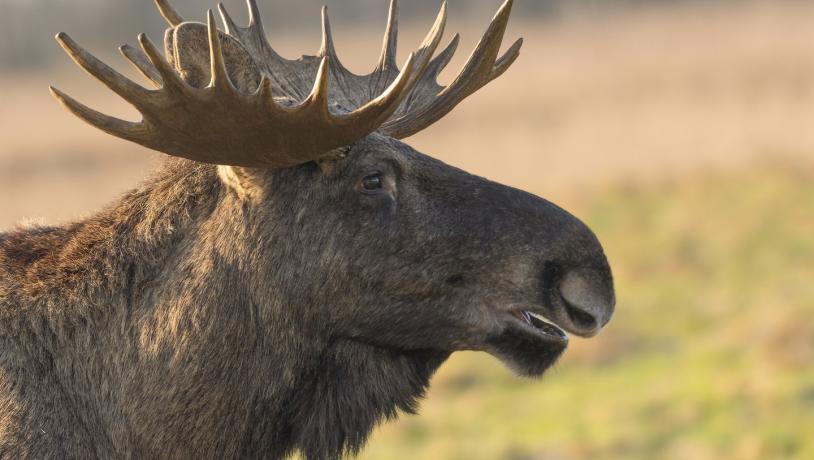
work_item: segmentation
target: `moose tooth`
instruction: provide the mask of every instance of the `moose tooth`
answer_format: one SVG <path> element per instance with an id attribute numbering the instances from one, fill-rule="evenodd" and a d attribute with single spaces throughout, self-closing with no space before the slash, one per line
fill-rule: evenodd
<path id="1" fill-rule="evenodd" d="M 535 313 L 531 313 L 529 314 L 538 320 L 548 324 L 555 325 L 557 325 L 550 320 L 548 318 L 540 314 Z"/>

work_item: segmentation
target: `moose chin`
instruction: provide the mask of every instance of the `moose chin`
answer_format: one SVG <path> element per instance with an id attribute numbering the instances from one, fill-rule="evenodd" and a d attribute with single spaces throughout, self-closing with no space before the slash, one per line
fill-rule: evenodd
<path id="1" fill-rule="evenodd" d="M 207 24 L 186 21 L 164 0 L 155 1 L 168 24 L 163 53 L 144 35 L 121 52 L 149 81 L 148 87 L 134 83 L 60 33 L 57 40 L 77 64 L 137 109 L 144 118 L 136 122 L 107 117 L 52 87 L 53 94 L 72 114 L 107 133 L 169 155 L 150 179 L 91 217 L 65 226 L 20 229 L 0 235 L 0 458 L 282 458 L 299 451 L 306 459 L 332 459 L 359 452 L 376 424 L 416 410 L 434 372 L 454 351 L 473 350 L 490 353 L 520 375 L 541 376 L 565 351 L 569 334 L 591 338 L 611 319 L 615 303 L 611 271 L 598 239 L 580 220 L 542 198 L 468 174 L 414 150 L 400 140 L 428 128 L 479 89 L 506 72 L 519 55 L 521 40 L 499 54 L 513 2 L 504 3 L 459 75 L 446 87 L 437 78 L 458 48 L 458 36 L 439 49 L 446 20 L 446 4 L 426 38 L 400 68 L 396 63 L 397 3 L 392 1 L 382 54 L 370 75 L 355 75 L 343 67 L 335 51 L 327 15 L 323 10 L 323 44 L 317 55 L 289 61 L 269 46 L 255 1 L 249 0 L 250 24 L 238 27 L 221 5 L 222 32 L 210 10 Z"/>

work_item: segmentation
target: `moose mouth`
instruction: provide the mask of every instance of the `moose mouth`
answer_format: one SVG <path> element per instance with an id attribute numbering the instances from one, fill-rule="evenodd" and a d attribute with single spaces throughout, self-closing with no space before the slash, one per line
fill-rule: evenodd
<path id="1" fill-rule="evenodd" d="M 521 375 L 532 377 L 542 376 L 546 370 L 556 363 L 567 347 L 569 340 L 568 336 L 562 328 L 549 320 L 541 314 L 531 310 L 517 309 L 508 313 L 508 320 L 500 332 L 487 338 L 486 343 L 488 352 L 502 361 L 511 369 Z"/>
<path id="2" fill-rule="evenodd" d="M 567 343 L 569 339 L 565 331 L 561 328 L 540 314 L 534 313 L 528 310 L 514 310 L 510 314 L 519 321 L 524 326 L 531 329 L 545 339 L 555 342 Z"/>

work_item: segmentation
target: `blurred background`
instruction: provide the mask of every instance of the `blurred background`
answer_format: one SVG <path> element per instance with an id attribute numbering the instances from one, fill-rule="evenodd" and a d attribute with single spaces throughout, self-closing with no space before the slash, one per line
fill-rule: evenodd
<path id="1" fill-rule="evenodd" d="M 605 332 L 591 341 L 574 340 L 569 352 L 541 382 L 516 378 L 493 358 L 479 354 L 457 354 L 438 374 L 419 416 L 405 417 L 376 431 L 363 459 L 814 459 L 814 1 L 517 0 L 507 40 L 526 38 L 521 59 L 506 75 L 477 94 L 432 129 L 409 140 L 418 149 L 477 174 L 542 195 L 585 219 L 605 244 L 618 284 L 618 314 Z M 95 131 L 63 111 L 47 93 L 50 82 L 94 107 L 127 118 L 136 113 L 68 61 L 51 37 L 62 30 L 135 78 L 115 49 L 144 31 L 160 39 L 164 24 L 149 0 L 0 0 L 0 230 L 33 220 L 54 225 L 87 215 L 133 186 L 160 162 L 161 156 Z M 259 0 L 273 45 L 288 58 L 314 53 L 320 44 L 319 7 L 326 2 L 331 9 L 340 57 L 356 73 L 368 72 L 378 56 L 387 8 L 386 0 Z M 478 40 L 500 0 L 451 0 L 447 40 L 457 30 L 463 34 L 462 47 L 446 75 L 448 82 Z M 438 8 L 438 0 L 403 0 L 401 58 L 420 42 Z M 201 20 L 214 1 L 175 0 L 176 6 L 186 18 Z M 245 7 L 237 0 L 225 2 L 235 17 L 246 21 Z"/>

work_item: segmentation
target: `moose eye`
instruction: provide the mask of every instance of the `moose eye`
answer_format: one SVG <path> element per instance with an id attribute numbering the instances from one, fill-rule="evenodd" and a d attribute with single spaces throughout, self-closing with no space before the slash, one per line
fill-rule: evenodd
<path id="1" fill-rule="evenodd" d="M 381 173 L 375 173 L 367 176 L 362 179 L 361 185 L 363 192 L 378 192 L 384 188 L 384 181 Z"/>

